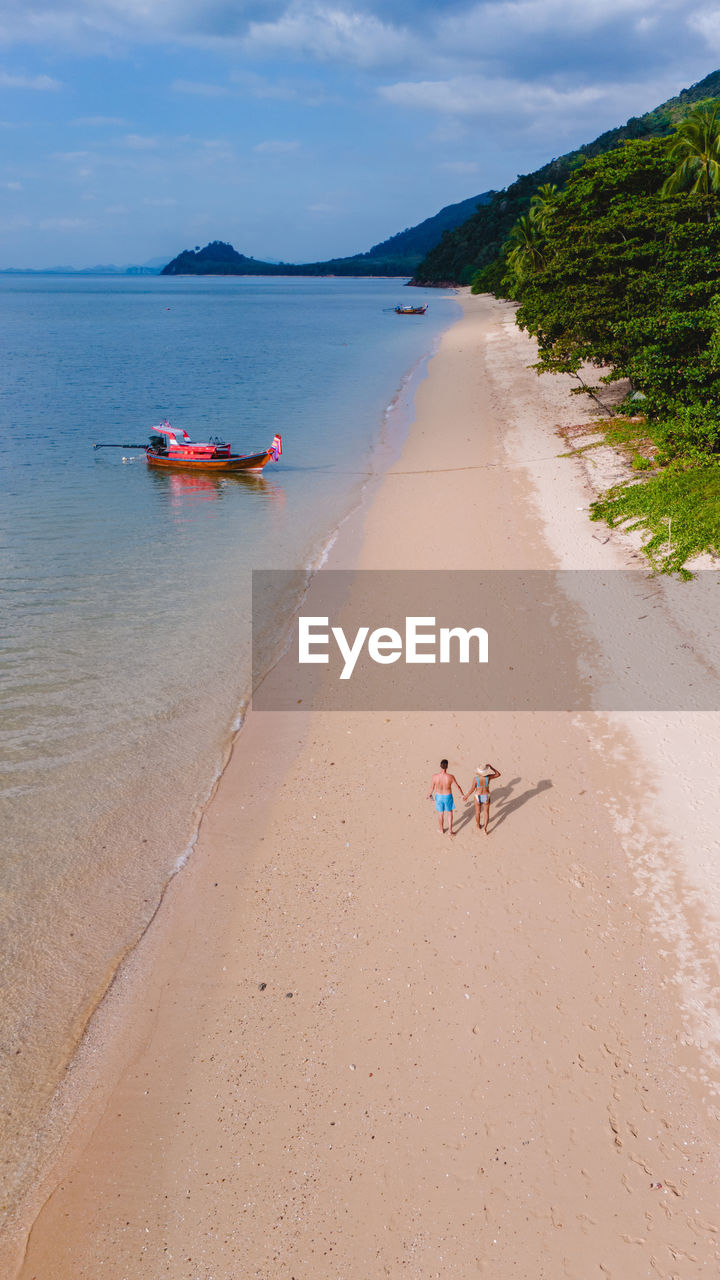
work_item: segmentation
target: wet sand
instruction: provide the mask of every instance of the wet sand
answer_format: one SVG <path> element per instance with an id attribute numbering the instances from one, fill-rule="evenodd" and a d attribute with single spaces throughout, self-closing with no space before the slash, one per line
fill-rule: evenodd
<path id="1" fill-rule="evenodd" d="M 659 848 L 671 865 L 685 917 L 714 954 L 697 891 L 653 797 L 658 786 L 657 766 L 628 723 L 600 713 L 304 713 L 251 713 L 202 825 L 195 856 L 170 887 L 156 920 L 118 983 L 78 1070 L 88 1089 L 61 1164 L 47 1180 L 20 1277 L 33 1280 L 211 1280 L 489 1276 L 539 1280 L 717 1275 L 720 1260 L 717 1073 L 691 1029 L 680 958 L 660 932 L 650 880 Z M 572 492 L 571 462 L 558 463 L 554 426 L 587 415 L 562 379 L 536 380 L 529 342 L 509 331 L 510 309 L 487 298 L 465 299 L 466 318 L 447 333 L 417 396 L 417 421 L 364 518 L 359 549 L 350 531 L 335 549 L 334 567 L 357 562 L 362 568 L 541 568 L 560 564 L 558 533 L 536 477 L 543 458 L 557 471 L 553 492 L 560 510 Z M 456 840 L 440 836 L 426 792 L 442 754 L 467 789 L 476 763 L 498 764 L 489 837 L 476 831 L 471 805 L 460 808 Z M 577 564 L 614 564 L 585 518 L 567 524 Z"/>

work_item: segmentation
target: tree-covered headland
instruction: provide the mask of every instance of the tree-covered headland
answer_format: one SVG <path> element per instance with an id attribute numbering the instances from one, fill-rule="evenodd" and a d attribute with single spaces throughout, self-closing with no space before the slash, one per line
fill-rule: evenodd
<path id="1" fill-rule="evenodd" d="M 548 184 L 563 188 L 571 174 L 585 162 L 617 148 L 627 141 L 669 137 L 677 126 L 697 104 L 720 96 L 720 70 L 715 70 L 698 82 L 640 116 L 630 118 L 624 125 L 607 131 L 570 152 L 550 160 L 534 172 L 520 176 L 505 189 L 493 192 L 488 200 L 455 229 L 446 230 L 415 270 L 414 283 L 425 285 L 470 284 L 476 273 L 486 267 L 491 270 L 512 228 L 520 217 L 528 213 L 531 201 L 540 188 Z M 498 281 L 491 275 L 490 283 Z"/>
<path id="2" fill-rule="evenodd" d="M 648 529 L 647 554 L 662 569 L 684 571 L 685 560 L 704 550 L 720 551 L 720 102 L 698 103 L 667 138 L 628 142 L 575 168 L 562 190 L 548 183 L 535 193 L 527 212 L 518 219 L 492 265 L 475 273 L 474 292 L 492 291 L 520 302 L 516 322 L 538 340 L 538 371 L 578 374 L 588 364 L 602 370 L 600 382 L 627 380 L 630 390 L 609 427 L 608 438 L 632 447 L 638 481 L 615 488 L 594 504 L 592 517 Z"/>

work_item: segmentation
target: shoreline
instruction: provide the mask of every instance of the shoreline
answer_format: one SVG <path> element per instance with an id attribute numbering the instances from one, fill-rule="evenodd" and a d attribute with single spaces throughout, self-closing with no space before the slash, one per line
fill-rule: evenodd
<path id="1" fill-rule="evenodd" d="M 696 1046 L 685 1043 L 673 988 L 672 962 L 659 964 L 622 841 L 595 840 L 596 803 L 580 802 L 568 782 L 578 771 L 593 795 L 610 785 L 622 816 L 641 804 L 648 768 L 628 755 L 628 736 L 592 713 L 578 717 L 487 715 L 501 770 L 521 746 L 522 764 L 506 767 L 541 780 L 554 755 L 551 784 L 512 782 L 488 856 L 476 857 L 467 827 L 450 851 L 441 846 L 415 796 L 442 742 L 460 774 L 481 728 L 473 714 L 350 714 L 250 715 L 204 815 L 194 856 L 170 886 L 162 912 L 138 949 L 129 1003 L 120 998 L 114 1048 L 103 1050 L 105 1077 L 61 1163 L 61 1180 L 35 1224 L 22 1277 L 77 1280 L 102 1272 L 115 1280 L 151 1264 L 154 1275 L 283 1275 L 288 1261 L 312 1275 L 333 1264 L 354 1280 L 372 1273 L 467 1276 L 469 1269 L 511 1272 L 542 1252 L 557 1265 L 599 1262 L 628 1270 L 672 1239 L 680 1252 L 714 1250 L 710 1217 L 717 1176 L 711 1131 L 718 1118 L 704 1102 Z M 466 317 L 446 332 L 417 395 L 417 416 L 401 454 L 416 470 L 394 463 L 330 559 L 339 568 L 362 521 L 361 567 L 444 566 L 448 546 L 475 568 L 478 540 L 492 567 L 510 567 L 548 555 L 547 536 L 529 514 L 532 490 L 504 435 L 502 394 L 489 352 L 498 344 L 499 305 L 465 298 Z M 444 480 L 433 469 L 441 413 L 448 446 L 469 458 L 466 470 Z M 691 1191 L 704 1216 L 700 1245 L 674 1204 Z M 419 530 L 414 517 L 442 487 L 440 519 Z M 626 760 L 598 759 L 598 729 L 623 748 Z M 704 1178 L 683 1159 L 683 1141 L 704 1152 Z M 563 400 L 539 384 L 538 401 L 547 420 Z M 472 439 L 476 403 L 481 406 L 484 439 Z M 497 458 L 492 490 L 476 483 Z M 304 785 L 322 762 L 321 793 Z M 519 1162 L 519 1117 L 530 1135 Z M 640 990 L 625 989 L 628 963 Z M 520 1202 L 533 1209 L 523 1223 L 516 1219 Z M 651 1074 L 635 1065 L 650 1053 Z"/>
<path id="2" fill-rule="evenodd" d="M 196 798 L 193 808 L 194 817 L 188 839 L 172 865 L 151 915 L 118 955 L 84 1011 L 79 1036 L 37 1133 L 44 1146 L 54 1152 L 41 1162 L 38 1173 L 4 1221 L 0 1241 L 0 1260 L 17 1255 L 18 1245 L 43 1198 L 45 1185 L 53 1180 L 53 1171 L 67 1141 L 72 1142 L 72 1133 L 86 1104 L 92 1109 L 92 1100 L 85 1096 L 97 1089 L 102 1093 L 102 1065 L 98 1071 L 95 1059 L 108 1057 L 107 1070 L 112 1073 L 112 1052 L 106 1052 L 106 1041 L 111 1044 L 123 1017 L 122 1006 L 130 1000 L 136 967 L 143 967 L 137 957 L 164 906 L 170 888 L 195 854 L 202 824 L 232 757 L 238 736 L 243 730 L 252 698 L 249 687 L 229 725 L 227 737 L 217 743 L 217 764 L 204 796 Z M 413 421 L 415 392 L 427 376 L 427 367 L 441 341 L 442 333 L 435 334 L 427 351 L 403 373 L 389 403 L 384 408 L 366 456 L 366 468 L 357 471 L 359 486 L 350 496 L 347 510 L 311 551 L 306 568 L 309 577 L 324 566 L 337 544 L 357 549 L 361 535 L 359 530 L 376 488 L 388 466 L 398 457 Z"/>

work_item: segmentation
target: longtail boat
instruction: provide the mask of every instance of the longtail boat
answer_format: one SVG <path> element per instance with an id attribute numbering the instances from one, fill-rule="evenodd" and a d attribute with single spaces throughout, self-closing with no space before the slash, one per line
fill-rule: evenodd
<path id="1" fill-rule="evenodd" d="M 193 442 L 186 431 L 173 429 L 166 419 L 162 424 L 151 429 L 148 445 L 122 444 L 94 444 L 93 448 L 116 447 L 127 449 L 144 449 L 148 465 L 161 468 L 183 468 L 198 471 L 260 473 L 269 462 L 278 460 L 282 453 L 282 440 L 279 434 L 275 435 L 269 448 L 252 454 L 233 454 L 229 443 L 213 439 L 207 442 Z"/>
<path id="2" fill-rule="evenodd" d="M 395 314 L 408 315 L 423 315 L 427 310 L 429 304 L 425 304 L 421 306 L 398 305 L 394 307 Z"/>

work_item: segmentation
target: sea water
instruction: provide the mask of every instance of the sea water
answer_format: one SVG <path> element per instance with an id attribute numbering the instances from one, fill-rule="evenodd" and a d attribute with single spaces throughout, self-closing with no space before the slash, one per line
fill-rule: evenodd
<path id="1" fill-rule="evenodd" d="M 431 303 L 425 317 L 398 317 L 391 308 L 407 299 L 400 281 L 268 278 L 93 278 L 0 276 L 0 589 L 0 839 L 1 1014 L 0 1091 L 3 1203 L 10 1207 L 33 1179 L 43 1119 L 93 1011 L 119 963 L 150 921 L 165 885 L 190 851 L 199 818 L 249 693 L 250 574 L 252 569 L 317 565 L 329 540 L 378 464 L 377 444 L 393 440 L 391 408 L 404 381 L 460 311 L 453 298 L 414 290 L 412 301 Z M 286 452 L 261 478 L 158 472 L 128 448 L 93 450 L 92 442 L 145 443 L 150 426 L 166 418 L 198 440 L 217 435 L 242 453 L 266 447 L 279 431 Z"/>

